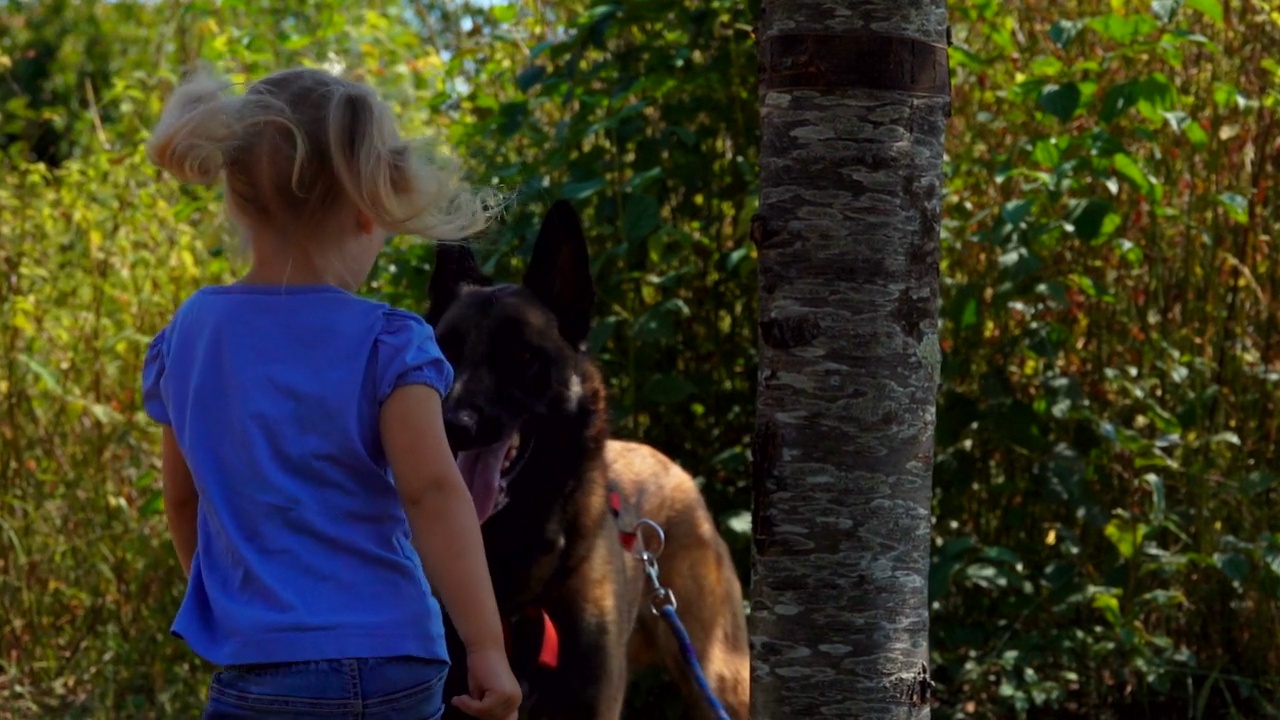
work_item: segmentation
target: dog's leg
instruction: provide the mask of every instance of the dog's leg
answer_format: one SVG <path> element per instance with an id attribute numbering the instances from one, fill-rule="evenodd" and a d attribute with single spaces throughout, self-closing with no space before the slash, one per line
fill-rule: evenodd
<path id="1" fill-rule="evenodd" d="M 565 583 L 563 591 L 548 610 L 559 629 L 561 650 L 559 667 L 540 691 L 530 712 L 529 720 L 620 720 L 628 684 L 627 641 L 634 626 L 635 606 L 623 591 L 625 578 L 622 572 L 624 558 L 617 545 L 616 531 L 608 527 L 603 530 L 593 553 L 574 576 Z"/>
<path id="2" fill-rule="evenodd" d="M 726 547 L 716 536 L 704 543 L 683 547 L 661 566 L 662 578 L 677 600 L 677 613 L 691 640 L 709 685 L 732 720 L 747 720 L 749 715 L 750 655 L 746 624 L 743 615 L 741 586 Z M 659 656 L 667 672 L 677 683 L 685 699 L 686 717 L 715 720 L 692 677 L 690 668 L 684 659 L 672 630 L 661 617 L 655 615 L 645 606 L 640 615 L 645 638 Z"/>
<path id="3" fill-rule="evenodd" d="M 619 623 L 611 587 L 617 586 L 602 583 L 593 591 L 584 578 L 577 578 L 569 587 L 579 591 L 565 594 L 547 610 L 558 628 L 560 651 L 558 667 L 540 679 L 528 716 L 530 720 L 619 720 L 624 703 L 627 679 L 627 667 L 624 648 L 630 626 Z"/>

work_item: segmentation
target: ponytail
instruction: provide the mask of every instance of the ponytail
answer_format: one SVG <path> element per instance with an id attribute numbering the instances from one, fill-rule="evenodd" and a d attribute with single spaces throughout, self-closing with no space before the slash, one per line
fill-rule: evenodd
<path id="1" fill-rule="evenodd" d="M 146 146 L 147 156 L 152 163 L 169 172 L 183 182 L 204 185 L 214 184 L 223 170 L 225 155 L 234 139 L 236 127 L 233 117 L 237 100 L 224 94 L 230 83 L 202 72 L 178 87 L 166 103 L 161 116 Z"/>

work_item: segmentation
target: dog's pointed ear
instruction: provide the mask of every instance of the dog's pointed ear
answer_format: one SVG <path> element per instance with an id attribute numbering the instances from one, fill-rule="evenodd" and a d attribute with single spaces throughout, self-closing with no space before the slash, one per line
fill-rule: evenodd
<path id="1" fill-rule="evenodd" d="M 571 204 L 565 200 L 558 200 L 551 207 L 545 216 L 522 282 L 557 318 L 561 335 L 575 349 L 582 350 L 589 332 L 595 296 L 595 291 L 590 268 L 588 247 L 579 216 Z"/>
<path id="2" fill-rule="evenodd" d="M 439 243 L 436 248 L 436 261 L 428 287 L 428 309 L 424 316 L 425 322 L 434 327 L 448 308 L 457 298 L 464 287 L 489 287 L 493 281 L 482 273 L 477 260 L 471 248 L 466 245 L 455 243 Z"/>

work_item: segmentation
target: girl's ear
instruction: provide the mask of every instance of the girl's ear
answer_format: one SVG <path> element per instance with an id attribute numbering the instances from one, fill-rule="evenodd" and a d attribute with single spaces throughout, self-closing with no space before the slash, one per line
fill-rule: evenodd
<path id="1" fill-rule="evenodd" d="M 371 215 L 362 209 L 357 207 L 355 211 L 355 218 L 358 231 L 363 235 L 368 235 L 373 233 L 375 229 L 375 222 Z"/>

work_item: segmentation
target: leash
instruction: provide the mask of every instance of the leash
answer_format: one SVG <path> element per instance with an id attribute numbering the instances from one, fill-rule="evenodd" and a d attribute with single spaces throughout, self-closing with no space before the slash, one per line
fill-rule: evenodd
<path id="1" fill-rule="evenodd" d="M 625 550 L 641 562 L 647 579 L 652 589 L 650 610 L 664 619 L 675 637 L 683 659 L 707 705 L 718 720 L 731 720 L 706 677 L 691 640 L 677 613 L 677 601 L 672 591 L 661 583 L 657 559 L 665 548 L 665 533 L 658 524 L 646 518 L 640 518 L 631 530 L 620 530 L 620 540 Z M 656 551 L 651 552 L 642 545 L 638 553 L 634 552 L 635 542 L 643 527 L 651 528 L 657 539 Z M 609 495 L 610 510 L 621 526 L 621 495 L 611 488 Z"/>
<path id="2" fill-rule="evenodd" d="M 664 617 L 677 639 L 682 655 L 689 666 L 694 679 L 708 706 L 719 720 L 730 720 L 729 716 L 711 688 L 696 656 L 695 650 L 689 637 L 683 625 L 677 616 L 674 605 L 665 605 L 658 611 Z"/>

